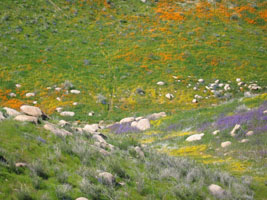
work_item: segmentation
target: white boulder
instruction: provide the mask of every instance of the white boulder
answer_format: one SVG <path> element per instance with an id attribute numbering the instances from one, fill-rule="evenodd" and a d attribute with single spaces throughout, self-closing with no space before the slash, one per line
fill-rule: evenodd
<path id="1" fill-rule="evenodd" d="M 71 90 L 70 93 L 75 94 L 80 94 L 80 91 L 78 90 Z"/>
<path id="2" fill-rule="evenodd" d="M 135 127 L 142 131 L 144 131 L 150 128 L 150 123 L 148 119 L 142 119 L 138 121 Z"/>
<path id="3" fill-rule="evenodd" d="M 20 107 L 20 110 L 24 113 L 31 116 L 38 117 L 42 116 L 43 114 L 40 108 L 34 106 L 24 105 Z"/>
<path id="4" fill-rule="evenodd" d="M 63 116 L 68 116 L 72 117 L 76 114 L 74 112 L 68 111 L 63 111 L 65 112 L 61 112 L 60 115 Z"/>
<path id="5" fill-rule="evenodd" d="M 121 121 L 120 119 L 120 124 L 124 123 L 128 123 L 133 121 L 136 119 L 133 117 L 129 117 L 125 118 L 124 117 Z"/>
<path id="6" fill-rule="evenodd" d="M 221 145 L 222 148 L 225 148 L 231 145 L 232 143 L 229 141 L 225 141 L 227 142 L 222 142 Z"/>
<path id="7" fill-rule="evenodd" d="M 167 98 L 171 100 L 174 98 L 174 95 L 170 93 L 168 93 L 164 96 Z"/>
<path id="8" fill-rule="evenodd" d="M 29 97 L 34 97 L 35 95 L 35 93 L 26 93 L 26 95 L 24 96 Z"/>
<path id="9" fill-rule="evenodd" d="M 232 130 L 230 134 L 232 137 L 236 136 L 236 134 L 241 127 L 241 125 L 240 124 L 236 124 L 234 128 Z"/>
<path id="10" fill-rule="evenodd" d="M 2 108 L 5 110 L 8 116 L 14 117 L 18 115 L 21 115 L 21 113 L 14 109 L 6 107 Z"/>
<path id="11" fill-rule="evenodd" d="M 37 124 L 38 122 L 38 118 L 33 116 L 23 115 L 18 115 L 13 119 L 15 120 L 25 122 L 31 122 Z"/>
<path id="12" fill-rule="evenodd" d="M 83 131 L 87 132 L 88 133 L 92 133 L 92 134 L 98 131 L 99 129 L 99 125 L 97 124 L 92 124 L 88 125 L 88 124 L 84 126 Z"/>
<path id="13" fill-rule="evenodd" d="M 222 198 L 225 194 L 225 191 L 219 186 L 215 184 L 210 184 L 212 185 L 209 185 L 208 189 L 211 194 L 218 198 Z"/>
<path id="14" fill-rule="evenodd" d="M 195 134 L 190 136 L 185 140 L 189 142 L 201 140 L 202 138 L 205 134 L 203 133 L 199 133 L 201 134 Z"/>

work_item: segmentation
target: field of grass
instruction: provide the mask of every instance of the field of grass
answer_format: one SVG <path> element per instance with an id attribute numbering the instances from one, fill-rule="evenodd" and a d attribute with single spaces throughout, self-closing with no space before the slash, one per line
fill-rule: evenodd
<path id="1" fill-rule="evenodd" d="M 0 0 L 0 112 L 4 113 L 3 106 L 19 110 L 22 104 L 35 105 L 50 117 L 49 122 L 56 124 L 63 118 L 76 128 L 92 123 L 111 124 L 125 117 L 137 117 L 163 111 L 167 112 L 167 117 L 150 121 L 152 128 L 143 132 L 133 129 L 129 123 L 120 124 L 101 130 L 108 137 L 107 142 L 115 146 L 114 152 L 107 149 L 109 155 L 103 155 L 95 145 L 91 134 L 81 134 L 67 127 L 73 136 L 62 137 L 56 136 L 43 128 L 44 121 L 37 125 L 13 121 L 12 116 L 0 122 L 0 199 L 39 200 L 61 199 L 71 200 L 83 195 L 89 199 L 161 199 L 168 200 L 177 199 L 186 200 L 217 199 L 208 190 L 209 184 L 216 184 L 226 190 L 222 199 L 266 199 L 267 184 L 266 157 L 267 137 L 266 116 L 267 52 L 266 24 L 267 20 L 267 3 L 263 0 L 246 1 L 242 0 L 190 1 L 171 0 L 80 0 Z M 116 184 L 107 187 L 99 178 L 98 173 L 104 171 L 112 173 L 116 180 Z M 185 138 L 198 133 L 206 134 L 200 141 L 186 142 Z M 65 111 L 72 111 L 76 114 L 72 117 L 62 116 L 55 110 L 60 107 Z M 237 123 L 242 126 L 236 137 L 231 137 L 229 133 Z M 137 146 L 141 148 L 145 156 L 141 156 L 133 149 Z M 221 142 L 232 141 L 228 148 L 221 148 Z M 18 162 L 27 163 L 25 167 L 15 167 Z M 244 136 L 249 131 L 254 131 L 254 136 Z M 221 130 L 216 136 L 211 133 L 216 130 Z M 79 95 L 72 93 L 74 89 L 80 91 Z M 26 93 L 34 93 L 34 96 L 26 97 Z M 172 94 L 173 98 L 165 98 L 168 93 Z M 256 89 L 250 89 L 253 83 Z M 244 139 L 249 139 L 244 143 L 240 143 Z M 157 84 L 160 80 L 164 84 Z"/>

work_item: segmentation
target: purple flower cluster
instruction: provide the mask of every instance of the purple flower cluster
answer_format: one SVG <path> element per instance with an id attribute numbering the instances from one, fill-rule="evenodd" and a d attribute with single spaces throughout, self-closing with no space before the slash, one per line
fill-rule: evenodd
<path id="1" fill-rule="evenodd" d="M 244 113 L 240 113 L 230 116 L 219 118 L 216 122 L 216 127 L 222 130 L 234 127 L 236 124 L 245 125 L 246 125 L 247 129 L 252 130 L 253 130 L 256 132 L 262 132 L 267 130 L 267 125 L 266 127 L 267 122 L 267 118 L 266 114 L 262 113 L 267 109 L 267 102 L 264 102 L 263 105 L 256 109 L 254 109 Z"/>
<path id="2" fill-rule="evenodd" d="M 115 124 L 109 127 L 110 131 L 117 134 L 131 133 L 135 133 L 140 132 L 140 130 L 136 128 L 131 126 L 131 123 L 124 123 L 120 124 Z"/>

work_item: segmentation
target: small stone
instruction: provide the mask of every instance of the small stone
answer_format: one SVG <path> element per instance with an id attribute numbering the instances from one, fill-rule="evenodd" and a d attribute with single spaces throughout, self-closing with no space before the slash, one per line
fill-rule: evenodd
<path id="1" fill-rule="evenodd" d="M 111 173 L 105 172 L 101 172 L 103 173 L 99 173 L 100 182 L 106 185 L 109 185 L 110 186 L 114 184 L 115 183 L 115 179 L 113 175 Z"/>
<path id="2" fill-rule="evenodd" d="M 37 105 L 35 104 L 39 103 L 37 101 L 33 101 L 33 104 Z"/>
<path id="3" fill-rule="evenodd" d="M 229 141 L 225 141 L 227 142 L 222 142 L 221 145 L 222 149 L 223 148 L 230 146 L 232 143 Z"/>
<path id="4" fill-rule="evenodd" d="M 18 88 L 21 88 L 21 85 L 20 84 L 16 84 L 17 89 Z"/>
<path id="5" fill-rule="evenodd" d="M 216 135 L 220 132 L 220 130 L 216 130 L 211 134 Z"/>
<path id="6" fill-rule="evenodd" d="M 197 89 L 197 87 L 195 87 L 192 89 L 196 91 Z"/>
<path id="7" fill-rule="evenodd" d="M 37 124 L 38 122 L 38 121 L 37 117 L 25 115 L 18 115 L 13 119 L 15 120 L 25 122 L 31 122 Z"/>
<path id="8" fill-rule="evenodd" d="M 267 110 L 266 110 L 262 112 L 264 113 L 262 114 L 267 114 Z"/>
<path id="9" fill-rule="evenodd" d="M 197 99 L 193 99 L 192 102 L 193 103 L 198 103 L 198 100 Z"/>
<path id="10" fill-rule="evenodd" d="M 80 91 L 78 90 L 71 90 L 70 93 L 75 94 L 80 94 Z"/>
<path id="11" fill-rule="evenodd" d="M 133 121 L 136 119 L 133 117 L 129 117 L 125 118 L 124 117 L 121 121 L 120 119 L 120 124 L 124 123 L 128 123 Z"/>
<path id="12" fill-rule="evenodd" d="M 57 107 L 56 110 L 58 112 L 62 112 L 63 108 L 61 107 Z"/>
<path id="13" fill-rule="evenodd" d="M 157 82 L 157 85 L 162 86 L 166 84 L 162 81 L 158 81 L 160 82 Z"/>
<path id="14" fill-rule="evenodd" d="M 150 123 L 148 119 L 142 119 L 138 121 L 135 127 L 142 131 L 144 131 L 150 128 Z"/>
<path id="15" fill-rule="evenodd" d="M 64 127 L 68 125 L 70 125 L 70 123 L 68 123 L 68 122 L 64 120 L 60 120 L 58 124 L 59 126 Z"/>
<path id="16" fill-rule="evenodd" d="M 204 83 L 204 79 L 198 79 L 199 84 L 200 83 Z"/>
<path id="17" fill-rule="evenodd" d="M 203 133 L 199 134 L 195 134 L 190 136 L 185 140 L 189 142 L 201 140 L 202 138 L 205 134 Z"/>
<path id="18" fill-rule="evenodd" d="M 221 83 L 218 85 L 220 88 L 224 86 L 224 85 L 225 84 Z"/>
<path id="19" fill-rule="evenodd" d="M 35 93 L 26 93 L 26 95 L 25 96 L 29 98 L 30 97 L 34 97 L 35 95 Z"/>
<path id="20" fill-rule="evenodd" d="M 166 117 L 167 116 L 165 112 L 161 112 L 157 113 L 154 113 L 150 115 L 147 116 L 147 119 L 151 120 L 155 120 L 159 119 L 163 117 Z M 136 117 L 136 121 L 139 121 L 141 119 L 137 118 Z"/>
<path id="21" fill-rule="evenodd" d="M 240 78 L 236 78 L 236 82 L 241 82 L 241 79 Z"/>
<path id="22" fill-rule="evenodd" d="M 58 87 L 56 87 L 55 90 L 59 92 L 59 90 L 60 92 L 62 88 Z"/>
<path id="23" fill-rule="evenodd" d="M 49 90 L 53 89 L 50 87 L 45 88 L 48 90 Z"/>
<path id="24" fill-rule="evenodd" d="M 243 139 L 239 142 L 242 143 L 246 143 L 250 140 L 246 139 Z"/>
<path id="25" fill-rule="evenodd" d="M 56 98 L 57 101 L 61 101 L 61 98 L 59 97 Z"/>
<path id="26" fill-rule="evenodd" d="M 170 93 L 168 93 L 164 96 L 170 100 L 172 100 L 174 97 L 174 95 Z"/>
<path id="27" fill-rule="evenodd" d="M 241 125 L 240 124 L 236 124 L 232 131 L 230 132 L 232 133 L 230 133 L 232 137 L 236 136 L 237 131 L 241 128 Z"/>
<path id="28" fill-rule="evenodd" d="M 249 92 L 245 92 L 244 94 L 245 95 L 243 96 L 248 98 L 254 96 Z"/>
<path id="29" fill-rule="evenodd" d="M 63 116 L 68 116 L 72 117 L 76 114 L 74 112 L 68 111 L 63 111 L 65 112 L 61 112 L 60 115 Z"/>
<path id="30" fill-rule="evenodd" d="M 94 111 L 92 111 L 88 113 L 88 116 L 94 116 L 95 112 L 94 114 Z"/>
<path id="31" fill-rule="evenodd" d="M 226 91 L 232 90 L 231 89 L 229 84 L 225 84 L 224 89 Z"/>
<path id="32" fill-rule="evenodd" d="M 27 165 L 28 164 L 21 162 L 15 163 L 15 166 L 18 167 L 26 167 Z"/>
<path id="33" fill-rule="evenodd" d="M 76 106 L 79 104 L 77 102 L 73 102 L 73 105 Z"/>
<path id="34" fill-rule="evenodd" d="M 144 158 L 145 156 L 144 157 L 144 152 L 142 151 L 140 147 L 137 146 L 134 148 L 136 152 L 140 158 Z"/>
<path id="35" fill-rule="evenodd" d="M 218 198 L 222 198 L 224 196 L 225 192 L 220 186 L 213 184 L 211 184 L 208 188 L 210 193 Z"/>
<path id="36" fill-rule="evenodd" d="M 246 134 L 246 136 L 250 136 L 254 135 L 254 132 L 252 131 L 248 131 Z"/>
<path id="37" fill-rule="evenodd" d="M 16 97 L 16 94 L 14 93 L 9 93 L 9 96 L 12 97 Z"/>

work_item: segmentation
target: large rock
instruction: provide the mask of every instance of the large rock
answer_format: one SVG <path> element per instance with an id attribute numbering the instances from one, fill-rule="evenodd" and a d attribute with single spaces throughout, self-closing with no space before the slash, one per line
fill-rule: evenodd
<path id="1" fill-rule="evenodd" d="M 62 127 L 70 126 L 70 123 L 64 120 L 60 120 L 58 124 L 61 128 Z"/>
<path id="2" fill-rule="evenodd" d="M 68 111 L 63 111 L 65 112 L 61 112 L 60 115 L 63 116 L 67 116 L 72 117 L 76 114 L 74 112 Z"/>
<path id="3" fill-rule="evenodd" d="M 92 133 L 92 134 L 98 131 L 99 129 L 99 125 L 97 124 L 93 124 L 89 125 L 85 125 L 83 129 L 83 131 L 84 131 L 88 133 Z"/>
<path id="4" fill-rule="evenodd" d="M 150 128 L 150 123 L 148 119 L 142 119 L 138 121 L 135 127 L 139 129 L 140 130 L 144 131 Z"/>
<path id="5" fill-rule="evenodd" d="M 225 141 L 227 142 L 222 142 L 221 145 L 222 148 L 225 148 L 231 145 L 232 143 L 229 141 Z"/>
<path id="6" fill-rule="evenodd" d="M 230 134 L 232 137 L 236 136 L 236 134 L 239 130 L 241 127 L 241 125 L 240 124 L 236 124 L 234 128 L 232 130 Z"/>
<path id="7" fill-rule="evenodd" d="M 21 115 L 21 113 L 14 109 L 6 107 L 2 108 L 5 110 L 8 116 L 14 117 L 20 115 Z"/>
<path id="8" fill-rule="evenodd" d="M 201 140 L 204 135 L 204 133 L 199 133 L 201 134 L 195 134 L 190 136 L 185 140 L 189 142 Z"/>
<path id="9" fill-rule="evenodd" d="M 2 112 L 0 110 L 0 121 L 4 120 L 5 118 Z"/>
<path id="10" fill-rule="evenodd" d="M 105 139 L 100 135 L 99 134 L 95 134 L 95 136 L 94 134 L 92 138 L 101 143 L 106 143 Z"/>
<path id="11" fill-rule="evenodd" d="M 115 180 L 114 176 L 110 173 L 106 172 L 101 172 L 103 173 L 99 173 L 99 178 L 100 182 L 106 185 L 113 186 L 111 185 L 115 184 Z"/>
<path id="12" fill-rule="evenodd" d="M 165 117 L 167 116 L 165 112 L 161 112 L 157 113 L 154 113 L 148 116 L 147 118 L 150 120 L 156 120 L 160 118 Z"/>
<path id="13" fill-rule="evenodd" d="M 72 133 L 63 129 L 57 128 L 54 124 L 48 123 L 47 122 L 44 126 L 45 129 L 50 131 L 56 135 L 63 136 L 72 135 Z"/>
<path id="14" fill-rule="evenodd" d="M 209 192 L 213 195 L 218 198 L 222 198 L 224 196 L 225 192 L 221 187 L 215 184 L 211 184 L 208 188 Z"/>
<path id="15" fill-rule="evenodd" d="M 18 115 L 13 119 L 15 120 L 25 122 L 31 122 L 37 124 L 38 122 L 38 118 L 33 116 L 23 115 Z"/>
<path id="16" fill-rule="evenodd" d="M 24 113 L 31 116 L 37 117 L 41 117 L 43 114 L 40 108 L 34 106 L 24 105 L 20 107 L 20 110 Z"/>
<path id="17" fill-rule="evenodd" d="M 136 119 L 133 117 L 129 117 L 125 118 L 124 117 L 121 121 L 120 119 L 120 124 L 124 123 L 128 123 L 133 121 Z"/>

